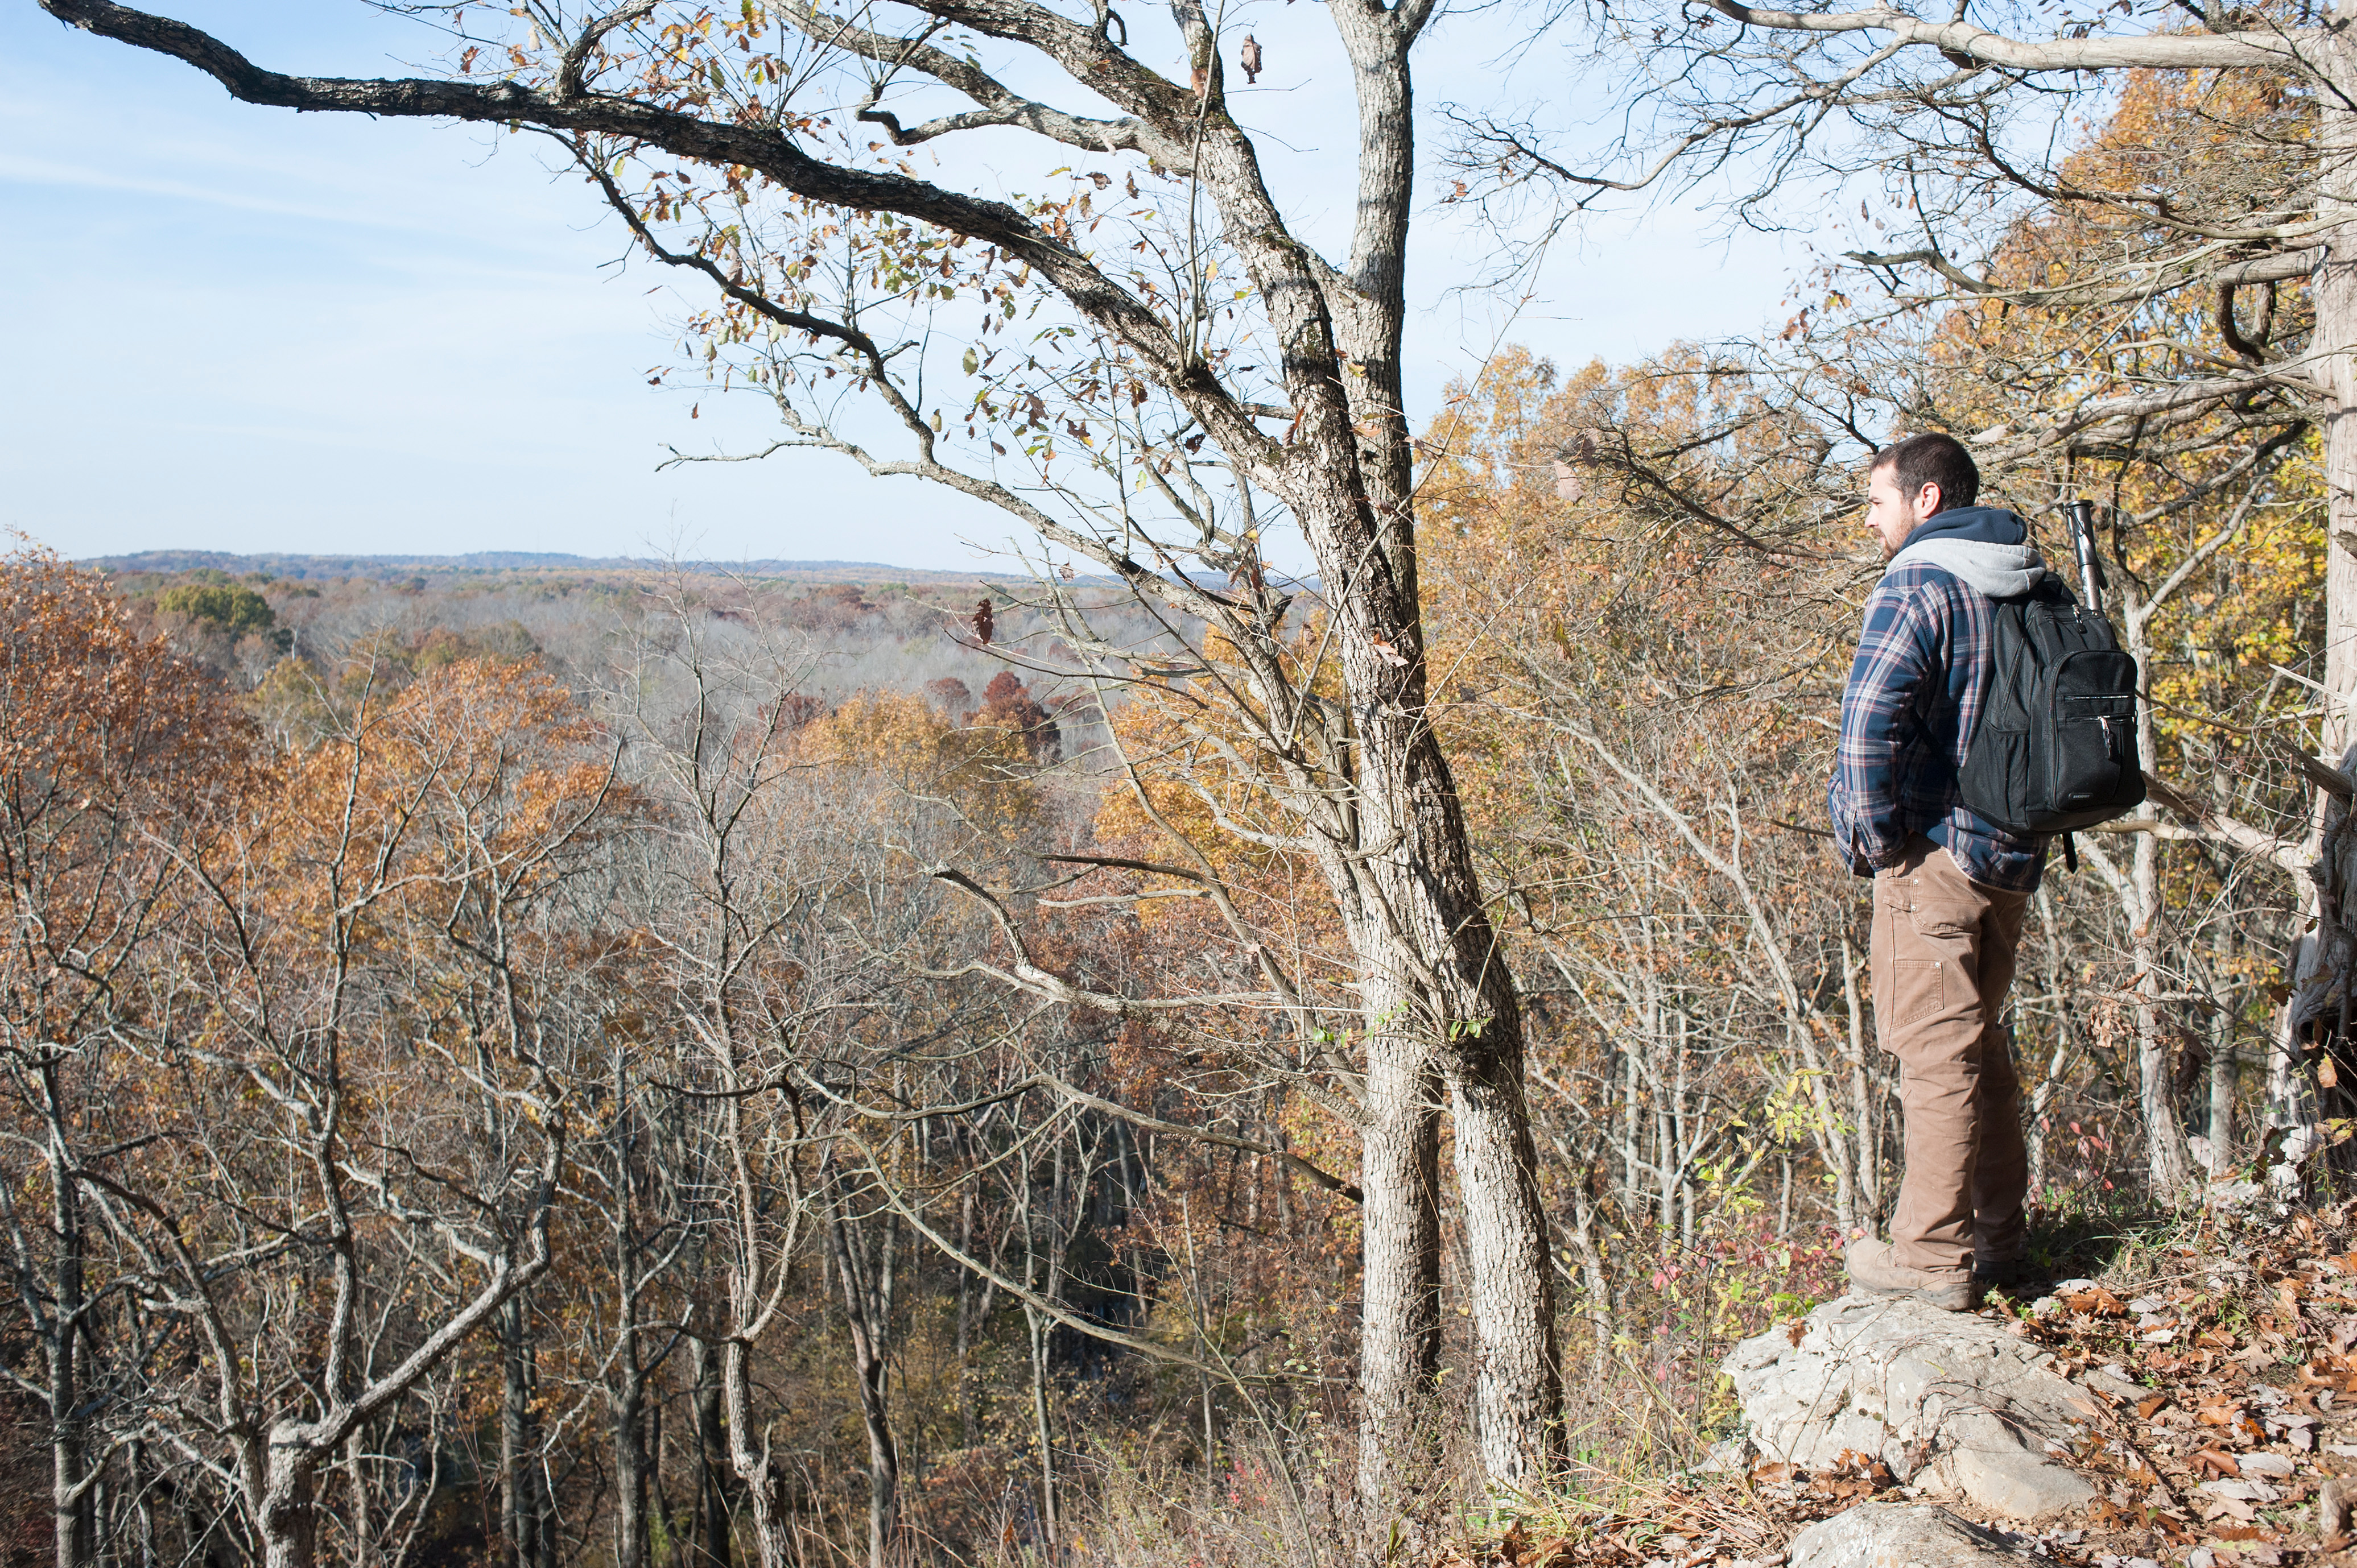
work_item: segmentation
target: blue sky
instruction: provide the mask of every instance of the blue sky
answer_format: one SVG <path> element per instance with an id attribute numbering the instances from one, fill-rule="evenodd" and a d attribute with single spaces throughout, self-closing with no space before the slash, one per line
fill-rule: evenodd
<path id="1" fill-rule="evenodd" d="M 644 372 L 666 359 L 673 322 L 695 300 L 642 263 L 619 268 L 619 235 L 576 180 L 553 177 L 528 142 L 472 128 L 294 114 L 242 106 L 184 67 L 60 27 L 26 0 L 0 0 L 0 522 L 77 557 L 147 549 L 447 553 L 482 549 L 861 560 L 955 570 L 1008 536 L 996 515 L 906 481 L 870 481 L 843 460 L 812 453 L 655 472 L 667 443 L 695 451 L 752 448 L 769 431 L 759 403 L 649 388 Z M 1415 260 L 1411 391 L 1418 418 L 1504 334 L 1571 363 L 1635 357 L 1671 339 L 1749 330 L 1774 312 L 1798 252 L 1750 235 L 1726 242 L 1706 218 L 1671 205 L 1604 223 L 1556 252 L 1535 299 L 1513 315 L 1461 287 L 1485 247 L 1438 222 L 1422 231 Z M 161 8 L 219 32 L 265 65 L 325 74 L 402 74 L 429 55 L 431 39 L 351 0 L 180 0 Z M 1351 124 L 1316 5 L 1261 6 L 1253 20 L 1271 57 L 1269 123 L 1295 149 L 1277 183 L 1308 204 L 1349 188 L 1343 142 L 1321 148 L 1315 131 Z M 1428 100 L 1468 95 L 1499 68 L 1470 23 L 1444 27 L 1420 67 Z M 1524 78 L 1563 64 L 1535 54 L 1515 69 Z"/>

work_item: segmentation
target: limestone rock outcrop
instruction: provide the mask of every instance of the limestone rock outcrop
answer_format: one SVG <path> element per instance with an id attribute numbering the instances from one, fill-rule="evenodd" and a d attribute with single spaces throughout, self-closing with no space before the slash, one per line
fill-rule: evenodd
<path id="1" fill-rule="evenodd" d="M 1995 1513 L 2035 1522 L 2092 1500 L 2095 1490 L 2056 1455 L 2068 1452 L 2076 1426 L 2098 1408 L 2088 1392 L 2054 1370 L 2050 1355 L 2014 1335 L 2002 1320 L 1939 1311 L 1918 1303 L 1847 1295 L 1827 1303 L 1801 1322 L 1739 1343 L 1724 1363 L 1748 1418 L 1749 1446 L 1761 1457 L 1813 1470 L 1835 1466 L 1846 1450 L 1883 1461 L 1899 1479 L 1931 1492 L 1957 1492 Z"/>
<path id="2" fill-rule="evenodd" d="M 2019 1550 L 2000 1536 L 1934 1505 L 1868 1501 L 1813 1526 L 1794 1538 L 1788 1548 L 1789 1568 L 2029 1568 L 2033 1564 L 2050 1564 L 2051 1560 Z"/>

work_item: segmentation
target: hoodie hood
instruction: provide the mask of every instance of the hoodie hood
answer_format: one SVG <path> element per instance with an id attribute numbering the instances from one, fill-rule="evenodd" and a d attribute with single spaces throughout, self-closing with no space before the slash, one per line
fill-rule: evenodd
<path id="1" fill-rule="evenodd" d="M 1900 553 L 1932 539 L 1947 539 L 2005 545 L 2023 545 L 2029 538 L 2027 526 L 2018 514 L 1999 508 L 1968 507 L 1944 510 L 1925 520 L 1911 532 L 1902 546 Z"/>
<path id="2" fill-rule="evenodd" d="M 2048 571 L 2038 551 L 2027 542 L 2028 528 L 2015 513 L 1996 508 L 1964 508 L 1938 512 L 1917 527 L 1886 569 L 1886 575 L 1903 566 L 1923 566 L 1945 571 L 1992 599 L 2015 597 L 2030 592 L 2046 578 Z"/>

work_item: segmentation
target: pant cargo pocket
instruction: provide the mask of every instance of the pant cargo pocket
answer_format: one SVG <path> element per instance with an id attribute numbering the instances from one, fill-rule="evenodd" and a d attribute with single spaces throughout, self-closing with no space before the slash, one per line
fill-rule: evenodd
<path id="1" fill-rule="evenodd" d="M 1901 1026 L 1938 1015 L 1946 1005 L 1944 963 L 1936 960 L 1896 960 L 1891 963 L 1893 1019 Z"/>

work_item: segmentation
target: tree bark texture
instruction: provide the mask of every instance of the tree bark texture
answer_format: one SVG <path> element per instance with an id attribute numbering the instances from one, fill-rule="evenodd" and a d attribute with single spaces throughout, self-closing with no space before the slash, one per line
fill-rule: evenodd
<path id="1" fill-rule="evenodd" d="M 2315 348 L 2326 357 L 2320 370 L 2330 397 L 2324 417 L 2325 477 L 2327 492 L 2326 586 L 2324 756 L 2340 757 L 2357 737 L 2348 706 L 2357 696 L 2357 46 L 2341 31 L 2322 34 L 2311 46 L 2328 88 L 2318 94 L 2319 188 L 2318 220 L 2328 227 L 2312 285 Z M 2342 0 L 2334 16 L 2342 27 L 2357 24 L 2357 5 Z"/>
<path id="2" fill-rule="evenodd" d="M 693 1545 L 698 1568 L 729 1568 L 733 1557 L 731 1510 L 728 1497 L 730 1451 L 724 1423 L 719 1354 L 708 1337 L 700 1333 L 689 1341 L 693 1426 L 695 1437 L 695 1491 Z"/>
<path id="3" fill-rule="evenodd" d="M 1451 1060 L 1450 1083 L 1456 1158 L 1461 1189 L 1467 1194 L 1463 1220 L 1470 1269 L 1482 1286 L 1474 1293 L 1476 1432 L 1485 1470 L 1494 1480 L 1534 1480 L 1559 1435 L 1561 1380 L 1548 1237 L 1538 1191 L 1535 1152 L 1523 1094 L 1523 1065 L 1518 1031 L 1510 1052 L 1502 1040 L 1496 1057 L 1476 1052 L 1473 1061 Z"/>
<path id="4" fill-rule="evenodd" d="M 1440 1354 L 1438 1158 L 1440 1084 L 1417 1041 L 1394 1036 L 1371 1039 L 1361 1139 L 1361 1267 L 1360 1495 L 1363 1505 L 1379 1512 L 1421 1477 L 1438 1443 L 1432 1397 Z"/>
<path id="5" fill-rule="evenodd" d="M 319 1452 L 285 1425 L 269 1434 L 267 1456 L 261 1462 L 262 1478 L 253 1513 L 264 1541 L 264 1568 L 313 1568 L 316 1557 L 316 1466 Z"/>
<path id="6" fill-rule="evenodd" d="M 766 1433 L 757 1445 L 752 1437 L 750 1347 L 734 1338 L 723 1350 L 721 1374 L 734 1468 L 749 1505 L 755 1550 L 761 1568 L 786 1568 L 796 1561 L 792 1547 L 789 1475 L 771 1456 Z"/>
<path id="7" fill-rule="evenodd" d="M 618 1371 L 618 1384 L 610 1397 L 611 1439 L 617 1487 L 614 1530 L 616 1568 L 649 1568 L 649 1500 L 651 1466 L 645 1431 L 644 1373 L 636 1363 L 635 1345 L 626 1352 L 629 1363 Z"/>

